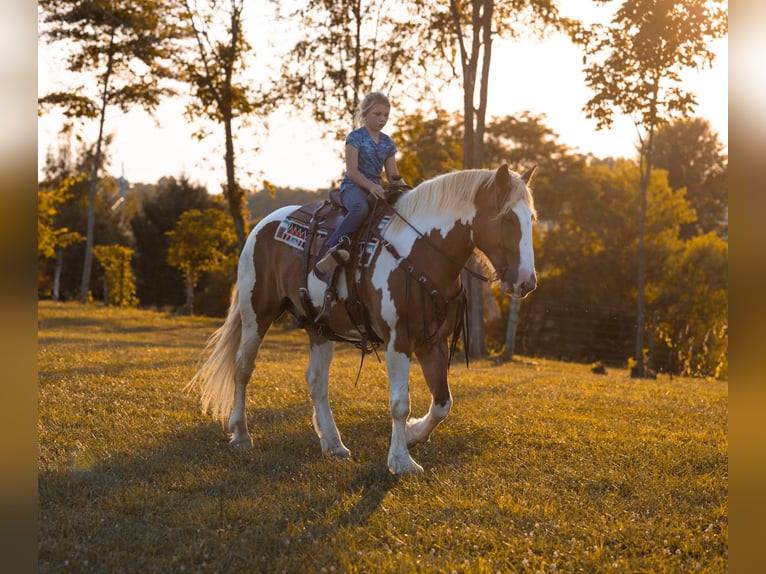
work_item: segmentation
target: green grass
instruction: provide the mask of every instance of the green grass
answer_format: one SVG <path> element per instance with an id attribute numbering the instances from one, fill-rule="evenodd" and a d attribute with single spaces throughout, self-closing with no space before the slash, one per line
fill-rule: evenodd
<path id="1" fill-rule="evenodd" d="M 368 356 L 357 387 L 353 385 L 360 359 L 355 348 L 339 344 L 331 372 L 331 401 L 342 436 L 355 457 L 353 463 L 324 459 L 311 424 L 311 406 L 303 376 L 308 356 L 305 333 L 276 327 L 264 343 L 248 394 L 248 417 L 255 449 L 231 452 L 221 425 L 200 413 L 196 397 L 183 393 L 203 345 L 220 321 L 41 301 L 39 308 L 39 572 L 50 572 L 725 572 L 728 568 L 728 383 L 689 379 L 638 381 L 612 369 L 607 376 L 591 374 L 588 366 L 540 360 L 501 365 L 487 360 L 452 366 L 451 383 L 455 404 L 449 418 L 437 428 L 430 442 L 413 449 L 413 456 L 427 470 L 422 477 L 393 477 L 386 469 L 390 424 L 385 366 Z M 426 411 L 430 396 L 416 365 L 410 382 L 414 416 Z"/>

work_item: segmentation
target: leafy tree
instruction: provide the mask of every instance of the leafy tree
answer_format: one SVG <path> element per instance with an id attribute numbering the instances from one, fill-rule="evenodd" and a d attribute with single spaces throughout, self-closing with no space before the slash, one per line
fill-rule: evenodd
<path id="1" fill-rule="evenodd" d="M 44 289 L 40 292 L 45 294 L 50 286 L 53 299 L 78 297 L 81 280 L 90 186 L 89 176 L 94 162 L 94 146 L 83 145 L 80 149 L 73 151 L 67 145 L 61 147 L 56 154 L 49 152 L 44 169 L 44 178 L 39 184 L 39 194 L 52 193 L 55 197 L 55 211 L 52 215 L 51 226 L 54 231 L 63 229 L 55 258 L 40 260 L 40 286 Z M 130 245 L 132 238 L 126 223 L 126 217 L 135 207 L 130 195 L 127 202 L 117 205 L 119 183 L 111 177 L 101 177 L 95 197 L 93 231 L 96 244 L 117 244 Z M 101 154 L 103 158 L 108 158 L 108 148 L 111 138 L 105 136 Z M 101 282 L 90 282 L 89 289 L 101 290 Z"/>
<path id="2" fill-rule="evenodd" d="M 40 188 L 38 192 L 38 258 L 42 263 L 38 269 L 38 284 L 46 286 L 50 285 L 52 298 L 58 301 L 60 289 L 60 273 L 64 250 L 71 245 L 84 240 L 84 236 L 75 231 L 71 231 L 66 227 L 56 227 L 56 217 L 61 206 L 68 198 L 72 186 L 83 179 L 67 178 L 57 183 L 54 189 Z M 48 283 L 45 271 L 44 261 L 53 258 L 57 259 L 52 284 Z"/>
<path id="3" fill-rule="evenodd" d="M 374 89 L 397 95 L 407 90 L 417 90 L 418 80 L 413 72 L 423 61 L 418 55 L 418 38 L 409 25 L 407 5 L 395 5 L 384 0 L 309 0 L 283 17 L 294 22 L 303 35 L 284 56 L 282 71 L 282 95 L 300 109 L 309 110 L 315 119 L 336 131 L 337 137 L 344 138 L 353 122 L 353 116 L 364 94 Z"/>
<path id="4" fill-rule="evenodd" d="M 507 162 L 519 170 L 536 164 L 539 168 L 533 184 L 539 217 L 544 220 L 555 220 L 570 198 L 567 191 L 580 188 L 586 158 L 573 152 L 564 145 L 557 142 L 558 135 L 544 124 L 545 116 L 523 112 L 516 115 L 493 119 L 487 126 L 484 159 L 485 165 L 492 166 Z M 503 358 L 509 360 L 513 359 L 521 301 L 513 298 L 508 303 L 507 319 L 504 332 Z M 505 308 L 505 297 L 501 297 L 501 304 Z"/>
<path id="5" fill-rule="evenodd" d="M 186 299 L 184 310 L 193 315 L 194 289 L 202 273 L 206 271 L 214 271 L 226 265 L 233 250 L 233 246 L 236 242 L 236 237 L 227 223 L 226 214 L 216 209 L 207 209 L 203 211 L 193 209 L 184 212 L 179 218 L 173 230 L 166 233 L 170 239 L 168 254 L 168 262 L 182 271 L 186 281 Z"/>
<path id="6" fill-rule="evenodd" d="M 437 175 L 460 169 L 462 162 L 462 153 L 459 117 L 451 116 L 442 110 L 437 110 L 433 116 L 428 118 L 421 112 L 401 117 L 396 125 L 397 140 L 396 144 L 400 157 L 397 161 L 398 168 L 405 180 L 413 186 Z"/>
<path id="7" fill-rule="evenodd" d="M 690 239 L 667 267 L 668 275 L 664 290 L 658 298 L 657 305 L 662 311 L 662 318 L 657 331 L 668 351 L 671 371 L 690 376 L 712 376 L 725 379 L 728 375 L 728 243 L 712 232 Z"/>
<path id="8" fill-rule="evenodd" d="M 551 28 L 567 29 L 573 24 L 559 15 L 557 4 L 554 0 L 472 0 L 468 2 L 450 0 L 448 5 L 427 4 L 424 30 L 420 34 L 429 53 L 445 55 L 453 69 L 458 69 L 463 89 L 463 167 L 467 169 L 484 167 L 483 157 L 492 44 L 494 37 L 514 38 L 530 33 L 541 35 Z M 484 291 L 473 277 L 464 273 L 469 295 L 469 315 L 480 318 L 484 305 L 482 298 Z M 471 323 L 471 347 L 468 353 L 474 357 L 487 355 L 484 323 L 474 319 Z M 426 3 L 417 2 L 418 6 L 425 7 Z"/>
<path id="9" fill-rule="evenodd" d="M 571 199 L 548 226 L 540 228 L 536 244 L 536 257 L 540 271 L 540 283 L 534 298 L 522 310 L 525 325 L 524 352 L 550 354 L 553 348 L 563 358 L 586 360 L 611 360 L 616 356 L 621 360 L 631 352 L 632 342 L 627 328 L 634 329 L 636 292 L 633 266 L 638 248 L 636 212 L 640 202 L 639 173 L 635 162 L 627 160 L 608 160 L 586 165 L 578 187 L 569 190 Z M 694 212 L 682 191 L 671 190 L 664 171 L 654 170 L 648 193 L 652 207 L 646 219 L 646 250 L 651 265 L 647 266 L 647 299 L 650 306 L 662 313 L 663 306 L 659 302 L 672 286 L 669 268 L 684 249 L 683 241 L 679 238 L 681 226 L 694 219 Z M 572 334 L 575 323 L 591 331 L 578 330 L 574 338 Z M 553 309 L 561 309 L 562 313 L 554 314 Z"/>
<path id="10" fill-rule="evenodd" d="M 223 188 L 240 250 L 244 245 L 247 234 L 245 193 L 239 182 L 236 171 L 235 136 L 238 120 L 246 127 L 248 116 L 255 114 L 266 116 L 271 108 L 270 100 L 262 95 L 256 95 L 243 74 L 252 55 L 252 47 L 243 34 L 243 14 L 246 4 L 245 0 L 236 0 L 201 2 L 196 0 L 184 0 L 185 15 L 189 33 L 194 38 L 194 47 L 186 51 L 181 62 L 181 78 L 192 87 L 193 95 L 187 106 L 187 113 L 191 120 L 202 116 L 222 125 L 224 130 L 226 181 Z M 200 130 L 197 135 L 201 138 L 206 136 L 205 130 Z"/>
<path id="11" fill-rule="evenodd" d="M 624 0 L 608 26 L 597 25 L 577 35 L 585 50 L 585 69 L 586 83 L 596 94 L 585 104 L 587 117 L 596 118 L 598 129 L 611 126 L 615 110 L 631 117 L 639 133 L 640 181 L 640 198 L 637 265 L 637 324 L 635 344 L 636 375 L 644 376 L 645 283 L 646 255 L 644 243 L 647 208 L 647 195 L 655 154 L 655 137 L 659 128 L 669 120 L 688 116 L 696 103 L 694 95 L 682 87 L 680 72 L 686 68 L 695 68 L 712 63 L 714 55 L 707 42 L 721 37 L 727 33 L 727 15 L 726 2 L 722 0 Z"/>
<path id="12" fill-rule="evenodd" d="M 39 0 L 38 9 L 42 15 L 42 33 L 53 43 L 70 48 L 66 63 L 67 70 L 83 78 L 83 84 L 67 91 L 50 93 L 39 99 L 39 108 L 41 112 L 53 106 L 62 108 L 65 116 L 82 120 L 98 119 L 98 133 L 90 181 L 85 249 L 79 300 L 84 301 L 88 298 L 95 230 L 96 191 L 102 162 L 102 148 L 107 109 L 114 105 L 124 112 L 136 104 L 150 111 L 155 109 L 163 95 L 170 94 L 171 90 L 161 85 L 160 80 L 171 76 L 171 69 L 167 66 L 169 41 L 175 36 L 169 3 L 162 0 L 97 0 L 86 2 L 71 0 Z"/>
<path id="13" fill-rule="evenodd" d="M 108 305 L 115 305 L 119 307 L 134 307 L 138 302 L 136 295 L 135 277 L 131 267 L 131 262 L 134 251 L 130 248 L 118 245 L 96 245 L 93 249 L 94 256 L 104 270 L 104 302 Z"/>
<path id="14" fill-rule="evenodd" d="M 728 231 L 728 190 L 727 186 L 728 168 L 727 156 L 722 151 L 724 147 L 706 119 L 698 118 L 679 120 L 660 127 L 655 140 L 655 166 L 668 171 L 668 181 L 673 189 L 685 189 L 687 198 L 695 209 L 698 220 L 682 228 L 682 237 L 687 238 L 713 231 L 725 237 Z"/>
<path id="15" fill-rule="evenodd" d="M 140 207 L 130 222 L 135 241 L 136 255 L 134 264 L 137 276 L 137 293 L 142 305 L 151 305 L 161 307 L 166 305 L 181 306 L 184 302 L 186 293 L 183 275 L 167 261 L 169 238 L 166 233 L 172 230 L 181 214 L 191 209 L 203 210 L 216 207 L 223 208 L 204 187 L 192 183 L 186 178 L 165 177 L 159 180 L 156 185 L 145 186 L 136 190 Z"/>

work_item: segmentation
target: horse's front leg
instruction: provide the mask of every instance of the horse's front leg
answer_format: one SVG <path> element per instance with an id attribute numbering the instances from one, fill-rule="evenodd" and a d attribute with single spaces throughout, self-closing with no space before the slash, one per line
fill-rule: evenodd
<path id="1" fill-rule="evenodd" d="M 393 474 L 422 473 L 424 469 L 411 458 L 408 448 L 406 437 L 406 424 L 410 413 L 409 380 L 410 358 L 406 355 L 390 348 L 386 354 L 386 361 L 389 380 L 390 394 L 390 403 L 392 418 L 392 431 L 391 442 L 388 457 L 388 468 Z"/>
<path id="2" fill-rule="evenodd" d="M 310 335 L 311 343 L 309 364 L 305 375 L 313 405 L 313 424 L 320 441 L 322 452 L 330 456 L 348 460 L 352 456 L 348 448 L 343 444 L 332 413 L 329 402 L 329 369 L 334 350 L 334 342 L 313 334 Z"/>
<path id="3" fill-rule="evenodd" d="M 448 365 L 448 352 L 447 343 L 445 342 L 428 349 L 415 352 L 432 395 L 432 400 L 428 412 L 423 418 L 409 420 L 406 426 L 407 447 L 411 447 L 416 444 L 427 441 L 435 427 L 448 416 L 452 403 L 452 399 L 447 379 Z"/>

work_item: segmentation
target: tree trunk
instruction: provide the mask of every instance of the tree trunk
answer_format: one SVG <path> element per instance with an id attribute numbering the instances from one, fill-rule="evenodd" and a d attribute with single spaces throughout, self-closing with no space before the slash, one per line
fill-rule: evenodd
<path id="1" fill-rule="evenodd" d="M 512 297 L 510 302 L 509 313 L 506 329 L 504 350 L 503 357 L 506 360 L 511 361 L 515 352 L 515 340 L 518 323 L 520 306 L 520 298 Z"/>
<path id="2" fill-rule="evenodd" d="M 61 273 L 63 265 L 63 248 L 59 247 L 56 254 L 56 260 L 53 277 L 52 298 L 53 301 L 60 301 L 60 281 Z"/>
<path id="3" fill-rule="evenodd" d="M 183 314 L 193 315 L 193 310 L 194 288 L 196 282 L 195 278 L 196 274 L 192 271 L 190 271 L 187 276 L 186 289 L 186 300 L 184 305 L 182 309 Z"/>
<path id="4" fill-rule="evenodd" d="M 485 357 L 488 353 L 485 338 L 486 329 L 485 331 L 483 308 L 483 286 L 480 280 L 465 272 L 463 274 L 464 283 L 467 288 L 468 299 L 469 331 L 470 343 L 467 351 L 469 357 L 474 358 Z M 472 256 L 468 263 L 468 267 L 474 271 L 480 272 L 481 270 L 474 257 Z"/>
<path id="5" fill-rule="evenodd" d="M 636 367 L 631 375 L 640 378 L 645 377 L 645 369 L 643 348 L 644 347 L 645 299 L 645 271 L 646 267 L 645 254 L 645 233 L 648 189 L 651 177 L 654 129 L 649 129 L 646 146 L 641 146 L 641 153 L 640 210 L 639 219 L 637 265 L 637 304 L 635 354 Z"/>
<path id="6" fill-rule="evenodd" d="M 113 28 L 109 48 L 106 72 L 105 72 L 99 123 L 99 128 L 93 167 L 89 189 L 89 200 L 87 218 L 85 252 L 79 298 L 81 303 L 88 302 L 88 296 L 92 265 L 92 250 L 94 243 L 95 215 L 95 204 L 98 175 L 100 167 L 102 142 L 106 108 L 108 103 L 108 94 L 109 82 L 112 70 L 113 56 L 112 49 L 114 38 L 114 28 Z"/>

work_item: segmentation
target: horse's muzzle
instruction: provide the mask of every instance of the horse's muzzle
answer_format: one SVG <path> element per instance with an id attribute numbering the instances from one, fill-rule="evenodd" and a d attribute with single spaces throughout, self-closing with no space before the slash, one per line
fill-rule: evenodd
<path id="1" fill-rule="evenodd" d="M 536 289 L 537 285 L 536 273 L 533 273 L 527 281 L 521 281 L 514 285 L 512 296 L 518 298 L 523 298 Z"/>
<path id="2" fill-rule="evenodd" d="M 511 294 L 512 297 L 517 298 L 523 298 L 536 289 L 537 285 L 537 279 L 534 270 L 530 273 L 521 273 L 517 276 L 511 277 L 506 276 L 502 278 L 500 286 L 502 291 Z"/>

